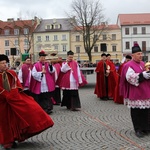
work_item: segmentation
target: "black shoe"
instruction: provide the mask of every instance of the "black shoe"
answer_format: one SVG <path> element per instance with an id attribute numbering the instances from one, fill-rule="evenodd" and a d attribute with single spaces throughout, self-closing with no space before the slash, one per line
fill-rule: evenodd
<path id="1" fill-rule="evenodd" d="M 144 135 L 148 135 L 150 132 L 147 130 L 142 130 L 142 133 L 144 133 Z"/>
<path id="2" fill-rule="evenodd" d="M 18 143 L 14 142 L 13 141 L 12 148 L 17 148 L 17 144 Z"/>
<path id="3" fill-rule="evenodd" d="M 48 110 L 47 113 L 48 114 L 52 114 L 54 112 L 52 110 Z"/>
<path id="4" fill-rule="evenodd" d="M 135 133 L 138 138 L 141 138 L 145 136 L 145 134 L 141 131 L 136 131 Z"/>
<path id="5" fill-rule="evenodd" d="M 69 110 L 74 111 L 80 111 L 82 109 L 78 108 L 72 108 Z"/>
<path id="6" fill-rule="evenodd" d="M 67 105 L 67 109 L 70 110 L 72 108 L 68 106 Z"/>
<path id="7" fill-rule="evenodd" d="M 53 113 L 53 111 L 48 109 L 49 110 L 45 110 L 45 111 L 48 115 Z"/>
<path id="8" fill-rule="evenodd" d="M 108 101 L 107 100 L 107 98 L 105 97 L 101 97 L 100 100 Z"/>

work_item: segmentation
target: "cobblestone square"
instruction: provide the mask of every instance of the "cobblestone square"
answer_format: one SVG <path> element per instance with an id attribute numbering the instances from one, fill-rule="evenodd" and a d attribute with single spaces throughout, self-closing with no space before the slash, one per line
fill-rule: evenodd
<path id="1" fill-rule="evenodd" d="M 112 100 L 104 101 L 100 101 L 94 94 L 95 78 L 95 74 L 87 75 L 88 84 L 84 87 L 80 88 L 79 92 L 82 106 L 81 111 L 70 111 L 63 107 L 58 106 L 54 106 L 54 110 L 51 116 L 55 123 L 53 127 L 45 131 L 40 134 L 29 139 L 23 142 L 18 144 L 17 150 L 150 150 L 150 135 L 146 136 L 143 138 L 137 138 L 134 133 L 133 128 L 131 121 L 130 115 L 130 111 L 125 105 L 115 104 Z"/>

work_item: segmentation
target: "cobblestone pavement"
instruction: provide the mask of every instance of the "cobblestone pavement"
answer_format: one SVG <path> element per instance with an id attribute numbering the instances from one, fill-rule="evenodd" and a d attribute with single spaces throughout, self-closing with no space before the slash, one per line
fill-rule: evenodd
<path id="1" fill-rule="evenodd" d="M 87 77 L 89 84 L 79 90 L 82 107 L 81 111 L 75 111 L 73 112 L 68 110 L 64 107 L 54 106 L 54 110 L 51 116 L 54 121 L 55 125 L 51 128 L 45 131 L 40 134 L 29 139 L 24 142 L 18 144 L 17 150 L 150 150 L 150 135 L 146 136 L 143 138 L 137 138 L 134 133 L 133 128 L 130 117 L 130 112 L 128 108 L 124 105 L 116 104 L 111 100 L 105 101 L 101 101 L 94 95 L 95 75 L 90 75 Z"/>

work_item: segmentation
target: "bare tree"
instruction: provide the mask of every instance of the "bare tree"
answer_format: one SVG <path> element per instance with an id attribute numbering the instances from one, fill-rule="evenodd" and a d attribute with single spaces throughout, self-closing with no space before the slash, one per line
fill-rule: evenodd
<path id="1" fill-rule="evenodd" d="M 12 43 L 13 47 L 15 47 L 18 51 L 20 55 L 19 56 L 18 58 L 17 56 L 15 60 L 14 58 L 12 63 L 14 67 L 15 65 L 14 63 L 18 62 L 16 61 L 21 61 L 22 56 L 26 53 L 29 54 L 29 53 L 33 46 L 33 33 L 36 27 L 37 23 L 37 18 L 35 17 L 34 19 L 28 20 L 21 20 L 19 17 L 16 21 L 12 21 L 12 26 L 13 26 L 15 33 L 14 31 L 14 36 L 12 40 L 10 42 Z"/>
<path id="2" fill-rule="evenodd" d="M 106 32 L 107 27 L 104 23 L 105 21 L 106 23 L 105 18 L 102 12 L 103 12 L 102 6 L 100 2 L 100 0 L 74 0 L 71 5 L 71 12 L 68 16 L 71 18 L 75 17 L 75 21 L 71 24 L 74 26 L 74 30 L 82 35 L 83 39 L 84 47 L 85 51 L 87 54 L 89 58 L 89 61 L 92 61 L 92 57 L 91 52 L 94 46 L 104 31 Z"/>
<path id="3" fill-rule="evenodd" d="M 20 21 L 20 25 L 25 28 L 26 28 L 26 32 L 25 32 L 22 30 L 24 29 L 19 27 L 21 32 L 19 32 L 18 36 L 15 37 L 18 38 L 18 44 L 20 52 L 22 51 L 21 49 L 21 45 L 23 41 L 20 39 L 23 37 L 27 40 L 23 42 L 27 43 L 26 44 L 26 47 L 25 52 L 28 53 L 29 53 L 34 44 L 33 41 L 33 33 L 36 27 L 39 23 L 39 19 L 40 18 L 36 17 L 36 13 L 34 12 L 27 11 L 22 13 L 21 11 L 19 12 L 18 13 L 18 17 L 19 15 L 18 21 Z"/>

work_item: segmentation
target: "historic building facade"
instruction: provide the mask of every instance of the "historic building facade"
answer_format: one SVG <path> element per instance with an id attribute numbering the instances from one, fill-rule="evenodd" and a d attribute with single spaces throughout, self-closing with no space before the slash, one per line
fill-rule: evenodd
<path id="1" fill-rule="evenodd" d="M 72 29 L 75 29 L 72 25 L 73 17 L 72 19 L 68 18 L 44 19 L 39 20 L 36 16 L 33 20 L 23 20 L 17 19 L 16 22 L 13 18 L 6 21 L 0 21 L 0 53 L 6 54 L 11 59 L 11 63 L 16 61 L 18 59 L 22 60 L 22 54 L 29 53 L 35 62 L 38 58 L 38 52 L 43 49 L 55 50 L 59 56 L 65 59 L 67 51 L 72 50 L 75 54 L 75 59 L 85 62 L 88 61 L 88 56 L 84 49 L 84 45 L 82 35 Z M 141 48 L 143 52 L 143 60 L 147 62 L 150 58 L 150 13 L 145 13 L 141 14 L 119 14 L 118 16 L 117 23 L 112 25 L 107 24 L 107 30 L 103 32 L 101 36 L 98 39 L 93 48 L 91 52 L 92 56 L 92 62 L 95 63 L 99 61 L 101 53 L 109 53 L 113 56 L 111 57 L 113 61 L 118 60 L 120 63 L 124 55 L 131 54 L 131 49 L 134 43 L 137 42 Z"/>
<path id="2" fill-rule="evenodd" d="M 121 47 L 123 55 L 130 54 L 131 54 L 131 49 L 135 42 L 137 42 L 141 48 L 143 52 L 143 60 L 146 61 L 150 60 L 150 25 L 150 13 L 141 13 L 139 14 L 119 14 L 118 16 L 117 23 L 121 29 L 121 41 L 122 45 Z"/>
<path id="3" fill-rule="evenodd" d="M 92 56 L 92 62 L 95 63 L 99 61 L 102 53 L 110 53 L 113 61 L 118 60 L 120 61 L 122 59 L 121 44 L 121 31 L 118 25 L 107 25 L 107 28 L 102 34 L 97 41 L 93 48 L 91 52 Z M 86 52 L 85 52 L 83 40 L 82 34 L 79 34 L 79 32 L 76 32 L 72 31 L 71 38 L 71 48 L 75 53 L 75 57 L 77 60 L 84 61 L 88 61 L 88 56 Z M 101 30 L 101 27 L 100 28 Z"/>
<path id="4" fill-rule="evenodd" d="M 68 18 L 63 18 L 61 19 L 43 19 L 40 24 L 36 29 L 34 33 L 34 43 L 35 43 L 34 47 L 35 61 L 38 56 L 39 51 L 42 50 L 49 49 L 57 51 L 58 55 L 64 59 L 66 58 L 67 52 L 68 51 L 71 49 L 71 32 L 72 28 L 71 23 L 72 20 Z"/>
<path id="5" fill-rule="evenodd" d="M 19 19 L 15 20 L 12 18 L 4 22 L 2 21 L 0 21 L 0 52 L 1 54 L 5 54 L 9 57 L 10 61 L 10 65 L 13 65 L 14 67 L 14 63 L 18 60 L 21 61 L 22 54 L 27 53 L 29 53 L 33 55 L 33 32 L 38 24 L 39 22 L 38 18 L 36 16 L 34 19 L 30 20 L 21 20 Z"/>

